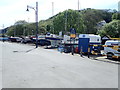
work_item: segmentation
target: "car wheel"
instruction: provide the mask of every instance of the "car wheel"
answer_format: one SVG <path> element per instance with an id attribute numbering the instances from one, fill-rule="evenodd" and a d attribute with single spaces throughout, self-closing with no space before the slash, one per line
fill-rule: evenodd
<path id="1" fill-rule="evenodd" d="M 67 49 L 64 49 L 64 53 L 67 53 Z"/>
<path id="2" fill-rule="evenodd" d="M 113 54 L 112 53 L 108 53 L 107 56 L 108 59 L 112 59 Z"/>

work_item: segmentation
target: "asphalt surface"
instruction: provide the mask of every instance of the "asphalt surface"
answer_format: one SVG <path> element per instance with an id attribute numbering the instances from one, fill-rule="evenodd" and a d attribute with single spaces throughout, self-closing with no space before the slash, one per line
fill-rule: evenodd
<path id="1" fill-rule="evenodd" d="M 95 60 L 89 59 L 86 57 L 80 57 L 79 55 L 75 55 L 73 56 L 69 54 L 64 54 L 52 49 L 44 49 L 40 47 L 36 49 L 35 50 L 35 46 L 26 45 L 22 44 L 11 43 L 5 42 L 6 43 L 0 42 L 0 46 L 2 46 L 2 56 L 2 69 L 0 65 L 0 74 L 2 70 L 2 89 L 3 88 L 118 88 L 118 64 L 109 63 Z"/>

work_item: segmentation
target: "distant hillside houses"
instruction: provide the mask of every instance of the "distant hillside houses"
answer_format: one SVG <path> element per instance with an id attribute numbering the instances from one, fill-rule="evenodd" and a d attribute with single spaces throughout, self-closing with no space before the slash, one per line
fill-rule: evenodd
<path id="1" fill-rule="evenodd" d="M 107 21 L 103 20 L 98 23 L 96 24 L 100 27 L 103 26 L 107 23 L 105 22 Z"/>
<path id="2" fill-rule="evenodd" d="M 102 28 L 106 23 L 106 22 L 107 21 L 103 20 L 99 22 L 98 21 L 97 26 L 98 30 Z"/>

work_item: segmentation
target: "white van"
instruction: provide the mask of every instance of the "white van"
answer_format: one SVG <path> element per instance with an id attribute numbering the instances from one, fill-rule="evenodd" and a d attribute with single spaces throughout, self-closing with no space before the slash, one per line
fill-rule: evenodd
<path id="1" fill-rule="evenodd" d="M 89 38 L 90 40 L 89 39 L 89 44 L 101 44 L 101 36 L 92 34 L 80 34 L 79 37 L 79 39 L 84 38 Z"/>
<path id="2" fill-rule="evenodd" d="M 112 48 L 114 47 L 104 47 L 104 52 L 106 56 L 107 54 L 107 58 L 111 59 L 114 58 L 119 58 L 120 60 L 120 48 L 118 47 Z M 116 46 L 120 46 L 120 40 L 109 40 L 105 42 L 105 45 Z"/>

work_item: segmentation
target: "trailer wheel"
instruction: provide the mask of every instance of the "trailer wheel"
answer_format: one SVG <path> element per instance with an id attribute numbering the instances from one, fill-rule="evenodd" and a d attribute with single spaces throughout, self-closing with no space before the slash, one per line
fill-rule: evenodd
<path id="1" fill-rule="evenodd" d="M 107 56 L 108 59 L 112 59 L 112 56 L 115 54 L 111 53 L 108 53 Z"/>

